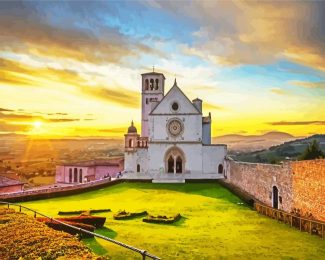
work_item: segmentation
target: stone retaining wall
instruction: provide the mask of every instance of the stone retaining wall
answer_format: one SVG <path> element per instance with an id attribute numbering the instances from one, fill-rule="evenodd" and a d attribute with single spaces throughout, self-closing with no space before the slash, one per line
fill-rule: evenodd
<path id="1" fill-rule="evenodd" d="M 293 207 L 300 210 L 303 215 L 310 213 L 315 217 L 320 220 L 325 221 L 325 159 L 320 160 L 304 161 L 291 162 L 291 166 L 293 179 Z"/>
<path id="2" fill-rule="evenodd" d="M 290 213 L 294 209 L 299 209 L 302 216 L 307 216 L 310 212 L 317 220 L 325 220 L 325 159 L 317 160 L 284 162 L 283 164 L 279 165 L 252 163 L 238 162 L 231 160 L 227 160 L 227 172 L 225 182 L 235 186 L 247 193 L 257 200 L 268 206 L 273 207 L 273 186 L 277 187 L 279 204 L 278 208 Z"/>

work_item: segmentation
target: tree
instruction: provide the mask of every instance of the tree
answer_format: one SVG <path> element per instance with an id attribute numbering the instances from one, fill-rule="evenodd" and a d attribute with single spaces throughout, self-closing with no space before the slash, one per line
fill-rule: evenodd
<path id="1" fill-rule="evenodd" d="M 314 139 L 307 147 L 300 157 L 297 159 L 302 160 L 310 160 L 314 159 L 323 158 L 325 157 L 323 152 L 320 147 L 318 141 Z"/>

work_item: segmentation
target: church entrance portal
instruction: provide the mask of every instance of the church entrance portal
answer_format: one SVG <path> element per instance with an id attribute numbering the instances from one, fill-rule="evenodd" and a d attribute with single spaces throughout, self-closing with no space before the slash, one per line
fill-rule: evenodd
<path id="1" fill-rule="evenodd" d="M 179 148 L 175 147 L 173 147 L 166 152 L 165 159 L 165 168 L 167 173 L 175 173 L 173 174 L 179 173 L 183 173 L 185 166 L 185 158 L 183 153 Z"/>

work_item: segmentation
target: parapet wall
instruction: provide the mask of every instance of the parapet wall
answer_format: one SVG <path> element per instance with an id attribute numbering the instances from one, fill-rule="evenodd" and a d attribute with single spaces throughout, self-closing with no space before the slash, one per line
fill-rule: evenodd
<path id="1" fill-rule="evenodd" d="M 300 209 L 302 216 L 310 213 L 316 218 L 320 220 L 325 221 L 325 159 L 318 159 L 320 160 L 301 161 L 291 162 L 291 167 L 293 179 L 293 208 Z"/>
<path id="2" fill-rule="evenodd" d="M 273 197 L 273 186 L 277 186 L 279 198 L 279 209 L 290 211 L 292 206 L 292 179 L 289 173 L 290 169 L 288 164 L 278 165 L 267 164 L 251 163 L 239 162 L 228 160 L 227 165 L 228 172 L 225 181 L 234 185 L 251 195 L 257 200 L 271 207 L 273 206 L 272 195 Z"/>
<path id="3" fill-rule="evenodd" d="M 319 160 L 297 161 L 286 162 L 281 165 L 235 162 L 237 161 L 227 160 L 227 173 L 225 182 L 233 185 L 246 192 L 257 200 L 272 208 L 274 202 L 273 193 L 273 186 L 277 187 L 278 191 L 278 208 L 290 213 L 295 209 L 299 209 L 301 216 L 307 216 L 311 214 L 318 220 L 325 220 L 325 159 L 319 159 Z"/>

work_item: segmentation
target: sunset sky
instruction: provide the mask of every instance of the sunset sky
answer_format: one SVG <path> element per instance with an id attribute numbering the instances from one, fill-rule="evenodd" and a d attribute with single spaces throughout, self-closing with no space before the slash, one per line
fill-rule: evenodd
<path id="1" fill-rule="evenodd" d="M 282 2 L 202 1 L 146 1 L 79 1 L 0 2 L 0 133 L 13 133 L 51 137 L 74 136 L 123 136 L 132 119 L 140 130 L 141 114 L 140 105 L 141 73 L 150 72 L 155 65 L 155 71 L 164 73 L 166 77 L 166 92 L 170 89 L 176 76 L 178 84 L 191 100 L 199 96 L 204 102 L 204 114 L 212 112 L 213 136 L 228 134 L 260 134 L 271 131 L 283 131 L 298 136 L 305 136 L 317 133 L 325 134 L 325 2 L 295 1 Z"/>

